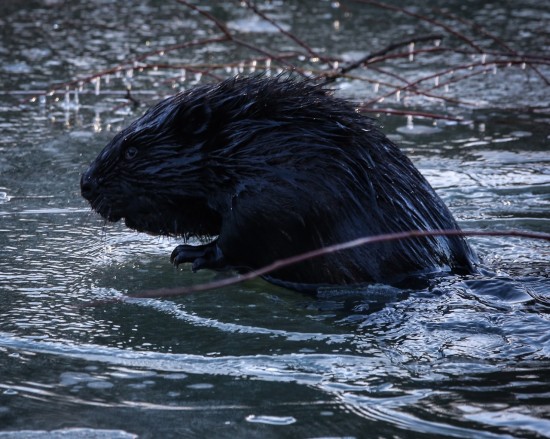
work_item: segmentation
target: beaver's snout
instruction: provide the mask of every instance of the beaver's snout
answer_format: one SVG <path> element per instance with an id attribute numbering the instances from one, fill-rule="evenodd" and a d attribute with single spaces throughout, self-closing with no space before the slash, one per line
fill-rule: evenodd
<path id="1" fill-rule="evenodd" d="M 82 174 L 80 182 L 81 193 L 84 198 L 90 202 L 94 199 L 97 191 L 98 183 L 97 179 L 91 175 L 91 169 L 89 169 L 84 173 Z"/>
<path id="2" fill-rule="evenodd" d="M 111 200 L 107 198 L 101 189 L 102 178 L 98 177 L 94 165 L 92 164 L 87 171 L 82 174 L 80 182 L 81 194 L 90 204 L 93 210 L 97 211 L 102 217 L 112 222 L 117 222 L 124 216 L 118 211 L 116 207 L 118 203 L 115 203 Z"/>

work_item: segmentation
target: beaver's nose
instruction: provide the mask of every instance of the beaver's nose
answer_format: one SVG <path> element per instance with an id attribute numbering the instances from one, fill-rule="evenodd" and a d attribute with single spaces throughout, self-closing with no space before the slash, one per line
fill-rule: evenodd
<path id="1" fill-rule="evenodd" d="M 94 178 L 91 172 L 91 168 L 82 174 L 80 182 L 81 192 L 82 196 L 89 201 L 93 199 L 96 192 L 98 186 L 98 182 L 96 178 Z"/>

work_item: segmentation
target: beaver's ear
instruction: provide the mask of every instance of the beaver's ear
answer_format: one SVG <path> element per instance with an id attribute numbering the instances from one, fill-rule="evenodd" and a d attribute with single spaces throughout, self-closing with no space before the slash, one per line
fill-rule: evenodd
<path id="1" fill-rule="evenodd" d="M 186 134 L 196 135 L 200 135 L 208 131 L 211 127 L 213 123 L 213 112 L 209 102 L 207 101 L 203 101 L 190 106 L 185 107 L 178 116 L 181 122 L 181 126 L 184 127 Z"/>

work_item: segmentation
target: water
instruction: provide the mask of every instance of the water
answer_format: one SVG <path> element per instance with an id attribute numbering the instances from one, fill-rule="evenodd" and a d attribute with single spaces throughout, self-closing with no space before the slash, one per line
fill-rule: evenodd
<path id="1" fill-rule="evenodd" d="M 256 280 L 226 288 L 169 300 L 144 299 L 98 304 L 103 300 L 142 290 L 196 284 L 219 278 L 210 271 L 191 274 L 188 267 L 172 268 L 167 257 L 178 241 L 137 234 L 119 224 L 105 225 L 79 196 L 79 174 L 117 130 L 144 110 L 123 104 L 127 85 L 140 102 L 150 103 L 180 87 L 188 87 L 205 78 L 191 71 L 129 68 L 89 84 L 73 84 L 52 95 L 39 95 L 52 84 L 92 74 L 144 53 L 208 35 L 212 27 L 180 5 L 146 1 L 128 7 L 122 2 L 8 1 L 1 22 L 4 33 L 1 45 L 0 146 L 0 437 L 203 437 L 550 437 L 550 327 L 548 307 L 531 297 L 550 298 L 549 244 L 539 241 L 504 238 L 471 239 L 491 272 L 479 277 L 442 279 L 423 291 L 399 291 L 375 286 L 367 295 L 331 291 L 312 298 Z M 383 128 L 410 156 L 448 204 L 464 228 L 550 231 L 549 91 L 532 72 L 498 68 L 493 80 L 464 80 L 450 85 L 449 95 L 477 101 L 476 108 L 457 106 L 451 111 L 472 122 L 461 123 L 382 115 Z M 416 24 L 396 14 L 392 27 L 383 21 L 386 11 L 357 12 L 360 6 L 327 2 L 275 3 L 261 4 L 288 28 L 328 52 L 351 58 L 404 37 Z M 458 4 L 450 9 L 482 24 L 523 51 L 544 53 L 538 36 L 550 11 L 535 1 L 509 13 L 499 4 Z M 153 61 L 179 63 L 228 62 L 244 52 L 215 46 L 208 51 L 200 48 L 155 55 Z M 340 95 L 369 101 L 388 90 L 351 79 L 337 83 Z M 401 94 L 382 103 L 400 105 L 443 114 L 451 108 L 426 97 L 417 98 Z M 253 20 L 244 28 L 260 44 L 283 44 L 273 28 Z M 244 8 L 214 4 L 212 11 L 235 27 L 251 16 Z M 420 76 L 435 66 L 417 55 L 412 62 L 387 68 Z M 431 31 L 421 25 L 419 34 Z"/>

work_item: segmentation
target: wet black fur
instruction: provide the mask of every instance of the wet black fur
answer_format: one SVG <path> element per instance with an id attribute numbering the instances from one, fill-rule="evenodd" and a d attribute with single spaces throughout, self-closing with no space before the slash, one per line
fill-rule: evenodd
<path id="1" fill-rule="evenodd" d="M 117 135 L 105 148 L 82 177 L 82 192 L 97 212 L 112 222 L 124 218 L 128 227 L 158 235 L 219 236 L 214 242 L 201 247 L 180 246 L 173 255 L 176 262 L 195 262 L 194 267 L 254 269 L 289 256 L 363 236 L 410 230 L 456 229 L 457 225 L 448 209 L 407 157 L 379 130 L 371 119 L 357 113 L 350 103 L 332 96 L 330 92 L 310 81 L 287 78 L 244 77 L 230 79 L 217 84 L 197 87 L 162 101 Z M 432 237 L 376 244 L 328 255 L 277 271 L 271 277 L 276 281 L 311 284 L 348 284 L 366 282 L 396 283 L 408 276 L 442 271 L 467 272 L 473 269 L 474 255 L 461 237 Z"/>

